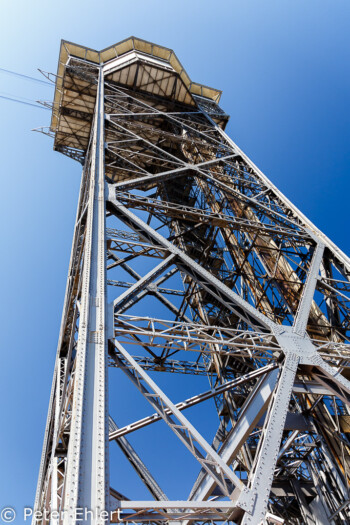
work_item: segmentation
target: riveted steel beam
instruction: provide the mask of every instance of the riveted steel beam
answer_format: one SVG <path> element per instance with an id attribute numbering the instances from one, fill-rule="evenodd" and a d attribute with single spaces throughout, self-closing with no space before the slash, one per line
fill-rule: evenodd
<path id="1" fill-rule="evenodd" d="M 109 196 L 109 203 L 113 212 L 133 229 L 141 234 L 146 238 L 168 249 L 168 251 L 178 256 L 182 263 L 177 265 L 191 276 L 202 286 L 226 306 L 236 312 L 239 316 L 244 318 L 248 323 L 261 328 L 270 329 L 275 326 L 275 324 L 221 282 L 198 264 L 187 255 L 157 232 L 129 210 L 119 203 L 113 196 L 114 191 L 112 187 Z"/>
<path id="2" fill-rule="evenodd" d="M 248 492 L 242 483 L 228 467 L 187 419 L 181 413 L 176 407 L 141 367 L 137 364 L 126 350 L 115 340 L 116 349 L 129 361 L 133 368 L 133 373 L 127 369 L 121 368 L 124 372 L 169 426 L 195 457 L 203 467 L 221 488 L 226 496 L 231 498 L 236 505 L 240 493 L 245 495 L 245 499 L 241 498 L 238 503 L 248 509 L 251 503 Z M 232 493 L 227 485 L 226 478 L 239 490 Z M 208 455 L 206 459 L 197 447 L 198 445 Z M 146 383 L 151 390 L 149 391 L 143 386 L 142 382 Z M 218 467 L 214 470 L 212 468 L 213 460 Z M 171 413 L 172 417 L 169 416 L 165 410 L 167 407 Z"/>

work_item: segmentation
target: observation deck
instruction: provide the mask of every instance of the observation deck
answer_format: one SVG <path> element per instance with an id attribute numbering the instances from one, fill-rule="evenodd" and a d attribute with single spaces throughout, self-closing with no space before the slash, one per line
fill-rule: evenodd
<path id="1" fill-rule="evenodd" d="M 82 157 L 88 146 L 96 98 L 99 68 L 103 66 L 104 78 L 118 86 L 146 94 L 159 100 L 161 98 L 174 101 L 177 105 L 187 106 L 190 111 L 199 105 L 204 106 L 206 110 L 221 127 L 225 127 L 228 117 L 218 105 L 222 91 L 192 81 L 177 57 L 173 50 L 133 37 L 131 37 L 101 51 L 95 50 L 63 40 L 61 42 L 50 130 L 54 137 L 54 149 L 67 153 L 67 149 L 74 155 Z"/>

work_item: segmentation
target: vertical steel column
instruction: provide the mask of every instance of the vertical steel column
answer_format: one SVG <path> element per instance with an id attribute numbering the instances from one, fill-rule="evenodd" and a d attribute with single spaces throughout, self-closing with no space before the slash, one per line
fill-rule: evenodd
<path id="1" fill-rule="evenodd" d="M 81 219 L 85 209 L 84 205 L 87 182 L 86 170 L 84 167 L 81 181 L 77 209 L 75 225 L 69 264 L 65 295 L 60 328 L 55 365 L 49 403 L 48 411 L 45 428 L 45 432 L 42 450 L 39 472 L 34 505 L 33 510 L 32 525 L 42 522 L 42 519 L 36 517 L 37 513 L 41 514 L 44 495 L 44 487 L 48 466 L 48 456 L 50 449 L 50 443 L 51 433 L 55 443 L 57 437 L 54 431 L 58 429 L 55 425 L 61 414 L 57 412 L 59 406 L 56 397 L 59 391 L 60 371 L 61 362 L 60 353 L 64 338 L 65 328 L 71 297 L 72 289 L 74 268 L 76 261 Z M 74 340 L 74 328 L 70 337 Z M 63 384 L 63 391 L 66 389 L 66 384 Z M 64 396 L 62 391 L 61 405 Z M 53 420 L 54 418 L 54 428 L 52 433 Z M 68 359 L 66 365 L 68 367 Z"/>
<path id="2" fill-rule="evenodd" d="M 77 347 L 77 360 L 73 406 L 71 436 L 68 450 L 65 495 L 65 506 L 64 525 L 71 525 L 77 521 L 77 509 L 92 510 L 84 518 L 84 523 L 94 525 L 102 523 L 100 515 L 102 511 L 108 510 L 109 485 L 107 393 L 106 294 L 105 235 L 105 192 L 104 169 L 104 96 L 103 71 L 100 67 L 93 130 L 91 152 L 91 175 L 85 243 L 82 289 L 78 342 Z"/>
<path id="3" fill-rule="evenodd" d="M 252 479 L 251 490 L 256 494 L 256 498 L 252 514 L 245 513 L 242 523 L 242 525 L 260 525 L 263 521 L 265 516 L 274 475 L 275 468 L 283 431 L 293 385 L 299 360 L 297 356 L 290 352 L 286 357 L 276 390 L 269 410 L 266 419 L 263 431 L 261 448 L 256 455 L 256 462 Z"/>

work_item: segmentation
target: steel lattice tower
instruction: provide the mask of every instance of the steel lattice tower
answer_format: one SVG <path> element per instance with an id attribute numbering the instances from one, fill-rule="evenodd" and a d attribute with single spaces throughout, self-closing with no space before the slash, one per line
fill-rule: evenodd
<path id="1" fill-rule="evenodd" d="M 103 511 L 112 512 L 110 521 L 203 523 L 227 521 L 244 524 L 277 523 L 304 524 L 349 523 L 350 422 L 349 341 L 350 260 L 325 235 L 318 230 L 261 172 L 224 132 L 228 117 L 218 105 L 221 92 L 192 82 L 172 50 L 133 37 L 100 52 L 64 41 L 61 45 L 50 132 L 54 139 L 54 149 L 84 164 L 61 327 L 36 498 L 34 524 L 72 525 L 81 521 L 80 508 L 86 512 L 82 522 L 97 525 L 108 522 Z M 129 441 L 143 433 L 150 446 L 161 425 L 166 436 L 172 431 L 184 447 L 182 468 L 194 463 L 199 468 L 194 476 L 191 468 L 182 479 L 191 482 L 192 489 L 186 497 L 166 493 Z M 124 495 L 125 473 L 109 460 L 109 444 L 117 444 L 150 493 L 149 501 L 139 501 L 130 493 Z M 210 380 L 207 389 L 174 405 L 161 386 L 169 376 L 178 383 L 178 399 L 184 381 Z M 115 396 L 109 396 L 108 370 L 123 386 L 122 401 L 129 412 L 129 423 L 120 427 Z M 208 439 L 190 422 L 192 406 L 203 403 L 202 415 L 214 431 Z M 135 395 L 151 404 L 152 416 L 133 408 Z M 163 468 L 167 471 L 167 451 L 165 438 Z M 111 488 L 114 471 L 117 485 Z"/>

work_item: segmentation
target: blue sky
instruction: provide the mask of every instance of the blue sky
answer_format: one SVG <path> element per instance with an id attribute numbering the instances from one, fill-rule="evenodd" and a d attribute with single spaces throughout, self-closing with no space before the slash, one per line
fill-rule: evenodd
<path id="1" fill-rule="evenodd" d="M 42 0 L 2 0 L 0 26 L 0 67 L 40 78 L 37 68 L 56 73 L 60 38 L 98 49 L 104 48 L 133 35 L 173 48 L 192 79 L 223 90 L 221 105 L 231 116 L 227 131 L 234 140 L 288 197 L 321 229 L 346 252 L 350 252 L 348 229 L 349 173 L 349 93 L 350 3 L 346 0 L 271 1 L 267 0 L 219 0 L 135 1 L 103 0 L 97 3 L 90 0 L 50 2 Z M 1 309 L 2 329 L 0 360 L 0 400 L 2 429 L 0 435 L 0 508 L 11 504 L 19 510 L 33 502 L 37 477 L 70 251 L 80 176 L 80 165 L 52 151 L 51 139 L 29 130 L 49 124 L 49 111 L 0 99 L 1 194 L 0 221 L 2 248 L 0 266 L 2 297 Z M 0 94 L 50 101 L 53 91 L 50 86 L 28 81 L 0 72 Z M 19 516 L 14 523 L 24 523 Z"/>

